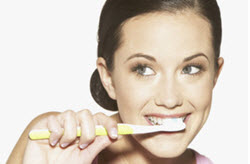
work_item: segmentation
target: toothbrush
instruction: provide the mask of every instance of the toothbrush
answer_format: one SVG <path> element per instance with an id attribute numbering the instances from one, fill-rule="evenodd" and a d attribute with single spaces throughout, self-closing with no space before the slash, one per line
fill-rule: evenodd
<path id="1" fill-rule="evenodd" d="M 181 131 L 185 129 L 186 127 L 185 123 L 181 122 L 183 123 L 175 124 L 162 125 L 148 126 L 139 125 L 125 124 L 118 124 L 118 135 L 141 134 L 142 134 L 158 132 L 162 131 L 163 132 L 172 132 Z M 47 129 L 43 129 L 39 130 L 34 130 L 30 131 L 29 136 L 30 139 L 33 140 L 48 139 L 50 136 L 50 131 Z M 108 135 L 107 130 L 101 125 L 97 125 L 96 128 L 96 135 Z M 81 131 L 80 127 L 77 127 L 77 137 L 80 137 L 81 135 Z"/>

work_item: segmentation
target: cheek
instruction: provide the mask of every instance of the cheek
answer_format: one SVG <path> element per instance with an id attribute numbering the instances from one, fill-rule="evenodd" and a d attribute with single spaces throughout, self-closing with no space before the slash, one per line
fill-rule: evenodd
<path id="1" fill-rule="evenodd" d="M 208 117 L 210 110 L 212 99 L 213 84 L 213 80 L 210 76 L 206 76 L 206 77 L 198 81 L 192 85 L 189 85 L 189 86 L 185 88 L 185 95 L 186 99 L 190 105 L 194 108 L 194 111 L 191 118 L 190 119 L 193 125 L 197 125 L 197 126 L 190 128 L 195 132 L 192 134 L 197 134 L 201 128 L 202 128 Z"/>
<path id="2" fill-rule="evenodd" d="M 119 112 L 123 122 L 132 123 L 139 123 L 140 114 L 143 108 L 148 102 L 152 96 L 152 91 L 151 86 L 144 83 L 143 85 L 139 83 L 134 79 L 136 78 L 125 78 L 127 79 L 125 80 L 120 80 L 115 90 L 116 90 L 116 95 Z M 126 79 L 122 76 L 121 75 L 119 79 Z"/>
<path id="3" fill-rule="evenodd" d="M 196 109 L 197 110 L 204 110 L 209 107 L 211 103 L 213 86 L 212 84 L 213 80 L 212 80 L 211 76 L 205 76 L 204 78 L 194 83 L 188 84 L 186 83 L 184 86 L 183 93 L 185 96 L 187 101 L 193 105 Z"/>

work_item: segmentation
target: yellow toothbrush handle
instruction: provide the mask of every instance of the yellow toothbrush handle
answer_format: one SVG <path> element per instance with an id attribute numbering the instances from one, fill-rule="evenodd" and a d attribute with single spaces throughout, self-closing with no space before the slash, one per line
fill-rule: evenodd
<path id="1" fill-rule="evenodd" d="M 29 134 L 29 138 L 32 140 L 47 139 L 49 138 L 51 133 L 50 132 L 49 130 L 32 130 Z M 132 129 L 129 125 L 119 124 L 118 125 L 118 135 L 122 135 L 133 134 L 133 127 Z M 96 129 L 96 135 L 106 135 L 108 134 L 106 129 L 105 128 L 101 126 L 97 126 Z M 77 128 L 77 136 L 80 137 L 81 135 L 81 129 L 79 128 Z"/>

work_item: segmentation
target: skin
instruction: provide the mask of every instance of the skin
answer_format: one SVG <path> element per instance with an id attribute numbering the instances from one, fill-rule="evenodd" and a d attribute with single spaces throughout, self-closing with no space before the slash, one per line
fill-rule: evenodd
<path id="1" fill-rule="evenodd" d="M 173 14 L 165 13 L 151 13 L 135 17 L 127 21 L 122 28 L 122 43 L 115 53 L 114 62 L 114 71 L 108 71 L 104 58 L 98 58 L 97 63 L 97 67 L 104 87 L 111 98 L 117 100 L 119 110 L 118 114 L 109 117 L 101 113 L 93 114 L 87 109 L 76 112 L 68 110 L 62 113 L 47 113 L 38 117 L 30 123 L 22 135 L 9 158 L 8 163 L 35 163 L 39 164 L 52 162 L 63 163 L 91 163 L 99 153 L 99 163 L 107 163 L 111 164 L 118 163 L 140 163 L 147 164 L 152 163 L 156 164 L 160 163 L 179 164 L 183 163 L 192 164 L 196 163 L 193 152 L 186 148 L 202 127 L 206 121 L 210 110 L 212 98 L 212 92 L 217 80 L 223 65 L 223 58 L 219 58 L 217 62 L 219 66 L 218 70 L 214 70 L 214 56 L 209 25 L 204 19 L 194 13 L 189 11 L 182 13 Z M 144 116 L 153 114 L 161 114 L 169 117 L 178 114 L 190 114 L 186 122 L 186 127 L 185 131 L 169 135 L 158 133 L 143 135 L 133 135 L 117 137 L 117 122 L 145 125 L 149 125 Z M 52 132 L 49 140 L 32 141 L 28 139 L 28 132 L 33 129 L 43 129 L 47 128 Z M 103 125 L 108 131 L 108 136 L 95 136 L 95 125 Z M 76 137 L 76 129 L 77 125 L 81 127 L 83 135 L 79 138 Z"/>
<path id="2" fill-rule="evenodd" d="M 115 54 L 114 69 L 112 72 L 108 72 L 105 65 L 105 61 L 101 59 L 97 62 L 99 66 L 99 70 L 102 75 L 103 83 L 111 98 L 117 100 L 121 122 L 142 125 L 149 125 L 145 118 L 145 115 L 158 114 L 162 114 L 166 116 L 178 114 L 186 114 L 190 113 L 186 126 L 186 130 L 177 134 L 171 135 L 166 135 L 162 133 L 157 133 L 146 135 L 135 135 L 129 139 L 130 143 L 142 145 L 134 149 L 133 153 L 140 151 L 141 147 L 147 150 L 151 156 L 149 160 L 160 158 L 174 158 L 179 156 L 187 150 L 187 147 L 205 123 L 209 114 L 212 98 L 212 92 L 215 85 L 223 64 L 223 58 L 218 58 L 219 70 L 215 70 L 214 55 L 211 39 L 211 33 L 209 23 L 197 15 L 192 12 L 185 12 L 185 14 L 181 13 L 175 15 L 171 15 L 167 13 L 154 13 L 136 17 L 126 22 L 122 29 L 122 44 Z M 135 157 L 135 155 L 131 158 L 140 159 L 146 163 L 149 161 L 145 155 Z M 143 66 L 136 69 L 138 63 Z M 191 60 L 184 61 L 187 57 Z M 204 55 L 195 55 L 200 53 Z M 203 68 L 196 68 L 200 66 Z"/>

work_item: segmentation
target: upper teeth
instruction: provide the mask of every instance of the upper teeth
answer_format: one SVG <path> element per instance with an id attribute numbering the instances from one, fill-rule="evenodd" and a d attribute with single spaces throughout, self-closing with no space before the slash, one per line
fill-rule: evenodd
<path id="1" fill-rule="evenodd" d="M 179 123 L 183 123 L 186 117 L 186 116 L 181 117 L 177 118 L 162 118 L 150 116 L 148 118 L 150 122 L 151 122 L 155 125 L 166 125 Z"/>

